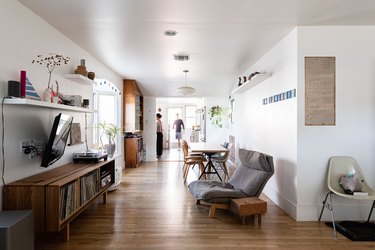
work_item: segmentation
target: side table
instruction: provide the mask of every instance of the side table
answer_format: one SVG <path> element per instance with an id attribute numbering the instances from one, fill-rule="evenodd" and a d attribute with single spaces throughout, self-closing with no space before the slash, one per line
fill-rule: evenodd
<path id="1" fill-rule="evenodd" d="M 267 202 L 260 199 L 256 197 L 246 197 L 248 198 L 232 199 L 231 202 L 230 210 L 240 217 L 242 220 L 242 224 L 245 224 L 245 218 L 248 216 L 252 215 L 256 215 L 258 218 L 258 223 L 260 226 L 261 222 L 261 215 L 267 212 Z"/>

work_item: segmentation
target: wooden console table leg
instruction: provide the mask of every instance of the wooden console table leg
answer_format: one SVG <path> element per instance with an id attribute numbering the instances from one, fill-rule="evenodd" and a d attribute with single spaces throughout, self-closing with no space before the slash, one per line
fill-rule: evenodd
<path id="1" fill-rule="evenodd" d="M 245 216 L 241 216 L 242 224 L 243 225 L 245 225 L 246 221 L 246 217 Z"/>
<path id="2" fill-rule="evenodd" d="M 66 241 L 70 241 L 70 223 L 67 223 L 66 227 L 63 229 L 64 239 Z"/>
<path id="3" fill-rule="evenodd" d="M 261 214 L 257 214 L 258 220 L 258 225 L 261 225 Z"/>
<path id="4" fill-rule="evenodd" d="M 106 190 L 103 194 L 103 204 L 104 204 L 108 203 L 106 202 L 107 198 L 107 192 Z"/>

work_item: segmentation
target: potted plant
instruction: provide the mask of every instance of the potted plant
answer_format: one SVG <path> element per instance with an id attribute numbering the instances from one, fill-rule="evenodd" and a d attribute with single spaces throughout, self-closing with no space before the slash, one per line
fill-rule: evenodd
<path id="1" fill-rule="evenodd" d="M 106 149 L 106 150 L 109 155 L 109 157 L 113 157 L 113 155 L 116 149 L 116 145 L 115 140 L 116 136 L 121 133 L 121 128 L 119 128 L 116 124 L 112 123 L 108 124 L 104 121 L 99 123 L 98 126 L 101 131 L 100 138 L 102 148 Z M 104 145 L 102 138 L 103 135 L 106 135 L 109 143 Z"/>
<path id="2" fill-rule="evenodd" d="M 209 111 L 210 118 L 211 124 L 212 124 L 220 128 L 222 128 L 222 122 L 223 118 L 222 117 L 223 113 L 223 109 L 220 106 L 216 105 L 217 106 L 212 106 Z"/>

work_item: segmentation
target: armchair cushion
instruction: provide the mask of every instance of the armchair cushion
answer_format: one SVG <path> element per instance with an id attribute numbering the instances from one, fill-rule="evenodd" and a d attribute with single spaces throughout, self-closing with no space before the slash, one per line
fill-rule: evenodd
<path id="1" fill-rule="evenodd" d="M 237 189 L 243 192 L 249 197 L 256 197 L 259 191 L 259 190 L 262 186 L 262 184 L 269 174 L 265 172 L 258 170 L 250 169 L 247 167 L 242 165 L 238 167 L 238 168 L 234 173 L 232 177 L 229 179 L 229 183 Z"/>
<path id="2" fill-rule="evenodd" d="M 239 190 L 234 189 L 229 183 L 223 183 L 218 181 L 206 180 L 197 180 L 189 183 L 189 188 L 190 192 L 194 195 L 195 199 L 199 200 L 203 200 L 210 203 L 229 203 L 230 199 L 237 198 L 241 198 L 246 197 L 246 194 Z"/>
<path id="3" fill-rule="evenodd" d="M 237 189 L 247 194 L 248 197 L 258 197 L 260 194 L 269 178 L 273 175 L 273 161 L 272 157 L 262 153 L 254 151 L 245 150 L 240 148 L 239 151 L 239 157 L 241 164 L 236 170 L 233 175 L 229 180 L 229 183 Z"/>

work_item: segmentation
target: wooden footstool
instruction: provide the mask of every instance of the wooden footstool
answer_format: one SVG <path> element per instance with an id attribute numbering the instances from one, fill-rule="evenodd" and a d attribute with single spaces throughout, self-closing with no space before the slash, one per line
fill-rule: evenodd
<path id="1" fill-rule="evenodd" d="M 261 222 L 261 215 L 267 212 L 267 202 L 255 197 L 247 197 L 249 198 L 232 199 L 231 202 L 230 210 L 240 217 L 242 220 L 242 224 L 245 224 L 245 218 L 248 216 L 253 215 L 257 215 L 258 219 L 258 223 L 260 226 Z"/>

